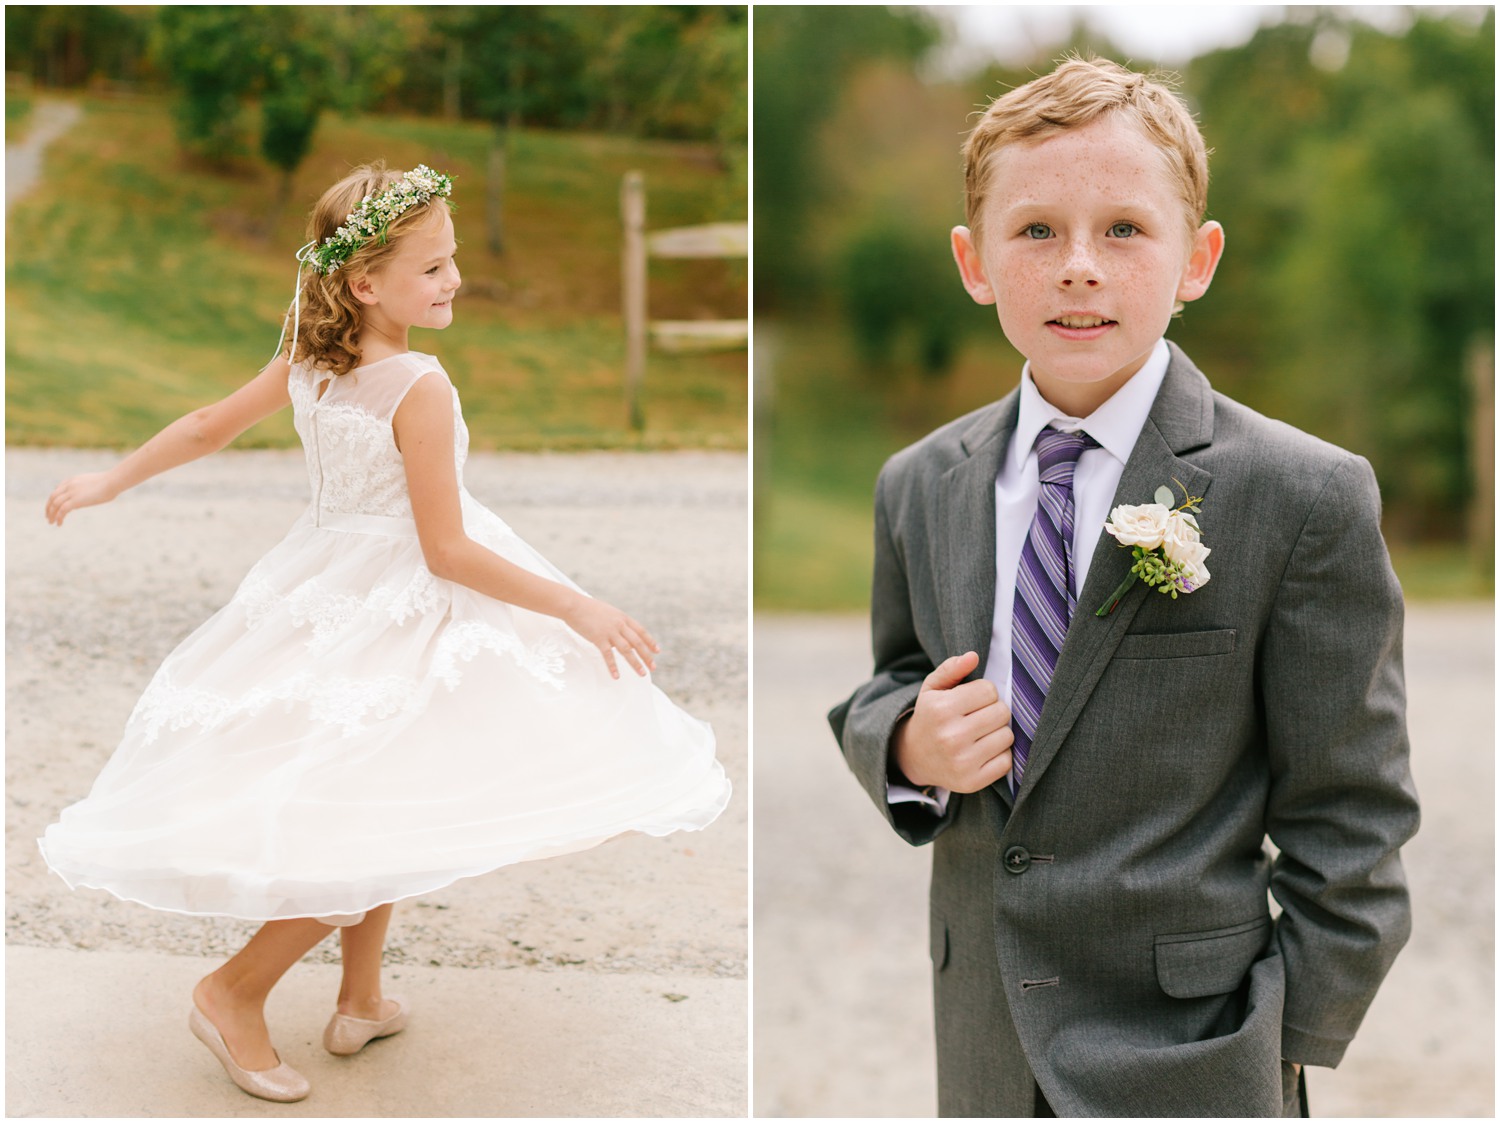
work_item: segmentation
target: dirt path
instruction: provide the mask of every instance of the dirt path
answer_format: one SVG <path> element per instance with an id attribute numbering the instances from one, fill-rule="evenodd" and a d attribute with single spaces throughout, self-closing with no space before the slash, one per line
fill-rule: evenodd
<path id="1" fill-rule="evenodd" d="M 926 851 L 907 846 L 890 831 L 846 769 L 822 715 L 869 674 L 868 637 L 864 619 L 760 617 L 755 628 L 755 1113 L 782 1116 L 926 1116 L 936 1105 L 926 901 L 930 863 Z M 1492 1116 L 1494 1111 L 1494 617 L 1492 604 L 1417 605 L 1409 609 L 1405 647 L 1413 770 L 1423 807 L 1422 830 L 1402 852 L 1414 904 L 1414 931 L 1338 1070 L 1310 1069 L 1309 1098 L 1314 1116 Z"/>
<path id="2" fill-rule="evenodd" d="M 7 213 L 17 200 L 34 187 L 40 179 L 43 153 L 46 147 L 80 119 L 83 113 L 76 103 L 65 101 L 40 101 L 33 110 L 30 126 L 24 141 L 6 146 L 5 165 L 5 196 Z"/>

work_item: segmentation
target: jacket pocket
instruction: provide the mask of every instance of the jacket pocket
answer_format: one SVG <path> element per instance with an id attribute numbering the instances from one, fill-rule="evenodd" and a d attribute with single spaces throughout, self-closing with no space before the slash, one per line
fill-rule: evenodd
<path id="1" fill-rule="evenodd" d="M 1200 932 L 1157 936 L 1155 940 L 1155 962 L 1158 981 L 1163 991 L 1174 998 L 1195 998 L 1231 992 L 1239 986 L 1269 942 L 1272 923 L 1268 915 L 1224 928 Z"/>
<path id="2" fill-rule="evenodd" d="M 935 912 L 930 912 L 930 953 L 935 971 L 942 971 L 947 964 L 949 955 L 948 936 L 946 922 Z"/>
<path id="3" fill-rule="evenodd" d="M 1125 634 L 1114 655 L 1118 659 L 1158 659 L 1196 657 L 1232 653 L 1235 647 L 1236 629 L 1219 629 L 1217 630 L 1176 633 L 1155 633 Z"/>

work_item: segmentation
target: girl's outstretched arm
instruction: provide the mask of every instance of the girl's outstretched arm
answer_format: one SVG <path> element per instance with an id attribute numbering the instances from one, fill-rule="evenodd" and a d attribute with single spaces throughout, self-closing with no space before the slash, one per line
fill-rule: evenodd
<path id="1" fill-rule="evenodd" d="M 618 652 L 639 675 L 654 667 L 654 656 L 660 649 L 646 629 L 630 617 L 604 602 L 526 570 L 470 539 L 464 531 L 455 463 L 453 410 L 450 386 L 440 373 L 432 372 L 419 379 L 408 392 L 393 417 L 395 440 L 404 460 L 409 493 L 424 558 L 430 573 L 509 603 L 560 619 L 599 649 L 613 677 L 619 677 L 615 656 Z"/>
<path id="2" fill-rule="evenodd" d="M 290 367 L 287 358 L 279 355 L 258 375 L 228 397 L 176 419 L 108 471 L 73 476 L 59 484 L 46 502 L 47 521 L 60 526 L 67 514 L 76 509 L 108 502 L 124 491 L 160 473 L 223 448 L 246 429 L 289 404 L 287 384 Z"/>

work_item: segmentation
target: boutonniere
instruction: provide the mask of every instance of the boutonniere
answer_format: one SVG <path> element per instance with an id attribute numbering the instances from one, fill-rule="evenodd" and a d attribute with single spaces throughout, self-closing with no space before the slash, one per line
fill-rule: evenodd
<path id="1" fill-rule="evenodd" d="M 1201 533 L 1194 515 L 1199 512 L 1202 498 L 1189 495 L 1186 488 L 1174 478 L 1173 482 L 1183 491 L 1184 502 L 1172 508 L 1174 493 L 1165 485 L 1158 488 L 1153 503 L 1115 506 L 1103 528 L 1123 546 L 1132 548 L 1134 560 L 1130 572 L 1095 616 L 1101 617 L 1112 613 L 1126 593 L 1138 579 L 1175 599 L 1179 593 L 1188 594 L 1208 583 L 1210 575 L 1204 561 L 1211 551 L 1201 542 Z"/>

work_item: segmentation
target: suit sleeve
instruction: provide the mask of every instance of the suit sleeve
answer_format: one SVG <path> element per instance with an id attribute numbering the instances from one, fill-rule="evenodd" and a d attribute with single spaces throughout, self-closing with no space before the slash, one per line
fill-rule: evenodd
<path id="1" fill-rule="evenodd" d="M 904 513 L 891 482 L 891 468 L 888 464 L 877 481 L 871 615 L 874 673 L 872 679 L 828 713 L 829 721 L 850 768 L 885 818 L 902 838 L 915 846 L 929 842 L 950 825 L 959 797 L 951 796 L 942 815 L 919 803 L 889 804 L 887 797 L 889 780 L 901 778 L 890 773 L 890 741 L 899 722 L 911 712 L 923 680 L 935 668 L 917 635 L 907 569 L 894 527 L 900 526 Z"/>
<path id="2" fill-rule="evenodd" d="M 1265 634 L 1261 665 L 1271 776 L 1266 828 L 1280 852 L 1272 871 L 1271 892 L 1283 910 L 1275 933 L 1287 972 L 1281 1055 L 1292 1062 L 1336 1066 L 1410 930 L 1410 904 L 1398 849 L 1417 829 L 1419 813 L 1409 766 L 1401 640 L 1404 614 L 1402 596 L 1379 531 L 1379 491 L 1367 461 L 1351 456 L 1336 466 L 1315 501 L 1288 562 Z"/>

